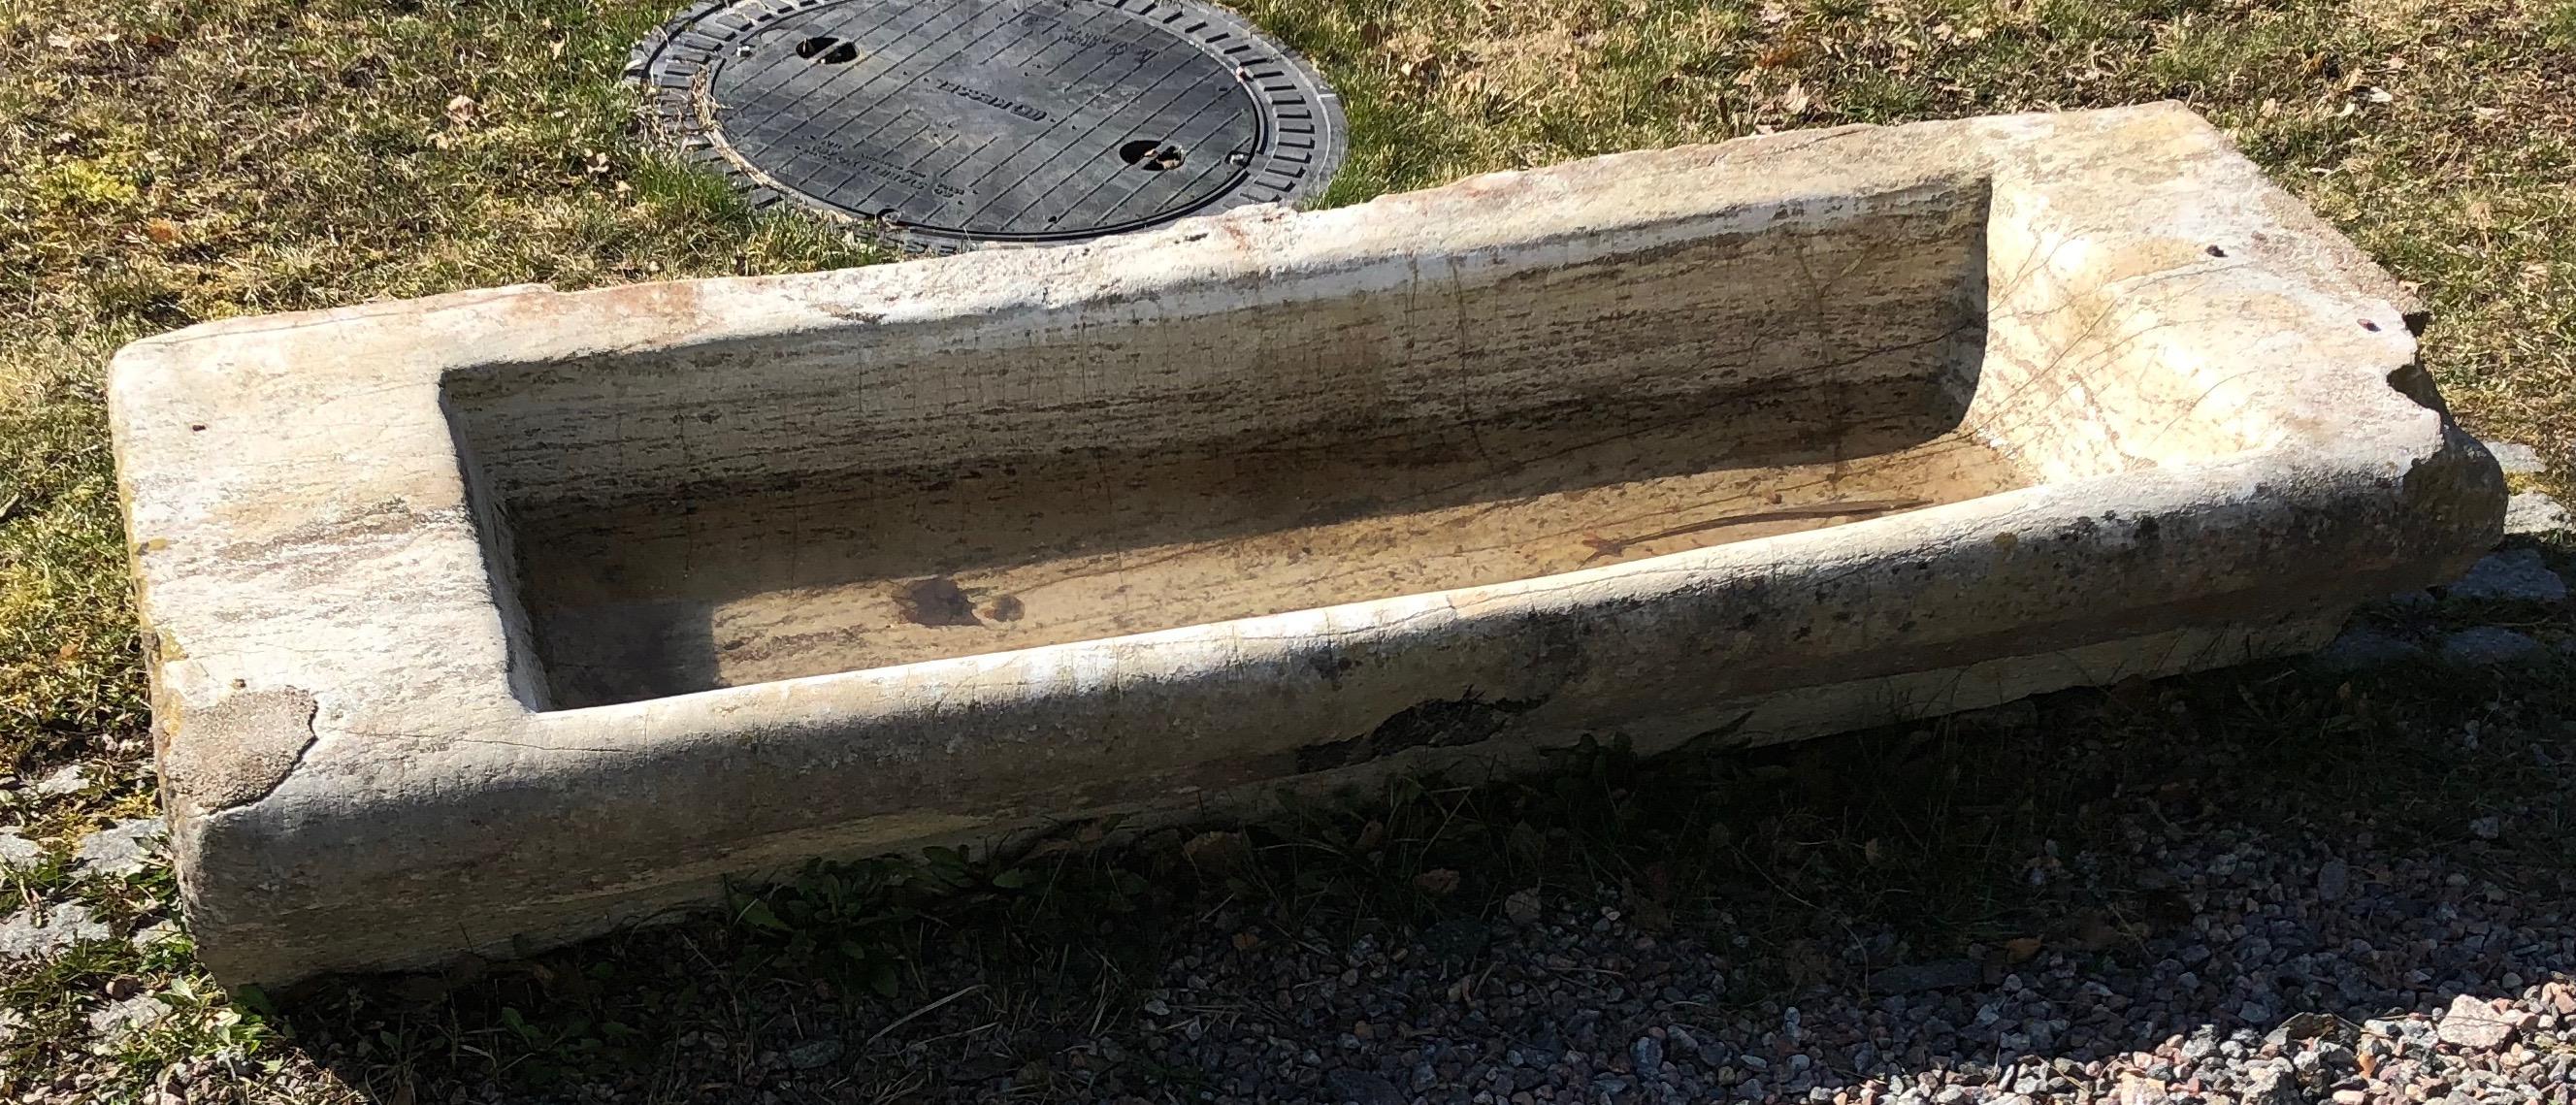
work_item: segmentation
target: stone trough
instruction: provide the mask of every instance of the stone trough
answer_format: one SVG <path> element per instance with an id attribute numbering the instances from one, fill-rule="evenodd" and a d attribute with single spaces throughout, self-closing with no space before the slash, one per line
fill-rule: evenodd
<path id="1" fill-rule="evenodd" d="M 1638 743 L 1770 742 L 2318 647 L 2356 603 L 2449 577 L 2497 538 L 2505 496 L 2495 462 L 2449 422 L 2423 375 L 2397 287 L 2184 109 L 2157 107 L 1775 135 L 1489 176 L 1320 214 L 1253 209 L 1118 240 L 789 277 L 664 283 L 565 295 L 535 286 L 206 325 L 130 346 L 113 369 L 112 417 L 152 662 L 163 794 L 199 950 L 221 979 L 264 983 L 529 950 L 652 917 L 816 858 L 995 838 L 1051 819 L 1132 810 L 1167 817 L 1462 760 L 1506 769 L 1589 733 Z"/>

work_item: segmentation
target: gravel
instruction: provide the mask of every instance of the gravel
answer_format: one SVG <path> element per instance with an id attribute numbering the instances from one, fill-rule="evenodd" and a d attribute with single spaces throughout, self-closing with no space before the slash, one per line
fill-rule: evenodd
<path id="1" fill-rule="evenodd" d="M 1614 908 L 1557 902 L 1535 923 L 1498 926 L 1487 961 L 1469 972 L 1438 968 L 1419 946 L 1362 939 L 1328 949 L 1298 945 L 1257 956 L 1213 947 L 1175 959 L 1164 980 L 1196 1010 L 1141 1018 L 1122 1043 L 1153 1062 L 1207 1072 L 1206 1101 L 1748 1101 L 2001 1103 L 2116 1099 L 2122 1102 L 2563 1100 L 2576 1085 L 2563 1032 L 2576 1003 L 2564 981 L 2516 984 L 2576 961 L 2576 922 L 2552 899 L 2520 900 L 2422 857 L 2233 833 L 2163 835 L 2141 828 L 2137 847 L 2161 864 L 2196 915 L 2188 926 L 2119 957 L 2073 948 L 1881 968 L 1859 987 L 1819 986 L 1793 997 L 1731 1002 L 1721 945 L 1645 933 Z M 2369 891 L 2342 901 L 2284 890 L 2320 882 L 2329 865 L 2368 873 Z M 1839 954 L 1849 967 L 1890 952 L 1886 935 L 1863 933 Z M 1011 1089 L 991 1082 L 953 1090 L 959 1100 Z"/>
<path id="2" fill-rule="evenodd" d="M 2186 1105 L 2565 1102 L 2576 1096 L 2576 897 L 2566 870 L 2526 867 L 2510 884 L 2491 877 L 2521 818 L 2462 813 L 2454 843 L 2385 844 L 2366 829 L 2259 829 L 2221 815 L 2178 824 L 2157 801 L 2116 800 L 2104 844 L 2117 852 L 2141 921 L 2108 933 L 2009 940 L 1956 955 L 1918 955 L 1895 930 L 1856 921 L 1823 926 L 1784 949 L 1735 939 L 1733 913 L 1679 926 L 1623 887 L 1495 889 L 1487 908 L 1400 932 L 1270 931 L 1268 912 L 1232 902 L 1196 916 L 1146 968 L 1139 1002 L 1041 1017 L 1001 1002 L 955 1001 L 868 1041 L 885 1017 L 852 1017 L 849 1052 L 822 1071 L 794 1050 L 772 1063 L 776 1076 L 726 1100 L 837 1101 L 843 1075 L 906 1088 L 912 1099 L 1363 1103 L 1808 1103 L 1812 1105 Z M 2113 867 L 2109 853 L 2060 856 L 2050 878 L 2089 878 Z M 981 984 L 970 966 L 928 963 L 927 993 Z M 1751 981 L 1787 969 L 1795 985 Z"/>
<path id="3" fill-rule="evenodd" d="M 2106 1100 L 2140 1103 L 2496 1100 L 2564 1101 L 2576 1084 L 2567 1035 L 2576 997 L 2551 971 L 2576 963 L 2576 918 L 2562 899 L 2505 893 L 2429 856 L 2378 851 L 2365 842 L 2273 839 L 2241 832 L 2163 833 L 2139 825 L 2134 843 L 2166 873 L 2193 920 L 2123 956 L 2072 948 L 1879 968 L 1864 984 L 1738 1002 L 1728 986 L 1723 942 L 1648 934 L 1612 907 L 1554 902 L 1537 922 L 1498 925 L 1486 962 L 1464 971 L 1442 969 L 1417 945 L 1361 939 L 1330 948 L 1296 945 L 1254 956 L 1217 946 L 1175 959 L 1163 981 L 1197 1010 L 1141 1018 L 1122 1045 L 1154 1062 L 1207 1072 L 1206 1101 L 1704 1102 L 1751 1101 L 1982 1103 Z M 1893 951 L 1886 935 L 1858 932 L 1838 956 L 1853 968 Z M 991 1082 L 953 1091 L 960 1100 L 1011 1088 Z"/>
<path id="4" fill-rule="evenodd" d="M 1935 990 L 1950 989 L 1976 985 L 1981 979 L 1982 971 L 1975 962 L 1963 959 L 1950 959 L 1921 964 L 1890 967 L 1877 972 L 1870 977 L 1869 985 L 1877 991 L 1893 995 L 1903 995 Z"/>

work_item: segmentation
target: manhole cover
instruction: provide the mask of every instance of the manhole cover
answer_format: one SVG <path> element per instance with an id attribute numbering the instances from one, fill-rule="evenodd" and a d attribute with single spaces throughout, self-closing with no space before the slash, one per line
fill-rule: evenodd
<path id="1" fill-rule="evenodd" d="M 1091 238 L 1246 204 L 1294 200 L 1320 189 L 1339 162 L 1345 141 L 1338 101 L 1311 69 L 1231 15 L 1203 4 L 1168 0 L 779 0 L 739 0 L 693 7 L 637 47 L 629 74 L 647 85 L 656 117 L 686 149 L 728 171 L 758 206 L 790 202 L 861 223 L 908 248 L 944 252 L 983 242 L 1050 242 Z"/>

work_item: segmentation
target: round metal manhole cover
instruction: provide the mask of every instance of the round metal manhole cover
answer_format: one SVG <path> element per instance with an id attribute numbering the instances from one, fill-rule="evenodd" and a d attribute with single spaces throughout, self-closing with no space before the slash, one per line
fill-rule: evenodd
<path id="1" fill-rule="evenodd" d="M 984 242 L 1061 242 L 1118 233 L 1247 204 L 1296 200 L 1320 190 L 1342 158 L 1345 128 L 1338 101 L 1310 67 L 1221 9 L 1173 0 L 736 0 L 693 7 L 638 46 L 629 73 L 649 90 L 653 115 L 686 150 L 723 168 L 759 206 L 788 202 L 865 224 L 881 236 L 916 250 L 946 252 Z"/>

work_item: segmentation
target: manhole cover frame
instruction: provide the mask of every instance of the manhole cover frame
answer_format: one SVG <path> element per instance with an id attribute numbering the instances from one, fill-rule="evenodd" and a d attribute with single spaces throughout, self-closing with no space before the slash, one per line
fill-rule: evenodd
<path id="1" fill-rule="evenodd" d="M 731 147 L 704 93 L 709 78 L 745 43 L 784 22 L 853 0 L 700 0 L 655 29 L 632 49 L 624 77 L 644 90 L 648 137 L 723 175 L 755 210 L 791 209 L 841 224 L 906 253 L 944 254 L 982 247 L 1072 244 L 1160 226 L 1182 219 L 1266 202 L 1302 207 L 1325 189 L 1348 155 L 1348 125 L 1339 98 L 1311 63 L 1234 13 L 1200 0 L 1056 0 L 1068 6 L 1108 7 L 1162 28 L 1180 49 L 1197 49 L 1232 68 L 1256 115 L 1261 138 L 1234 182 L 1195 204 L 1159 216 L 1098 228 L 1030 234 L 977 233 L 868 217 L 784 183 Z"/>

